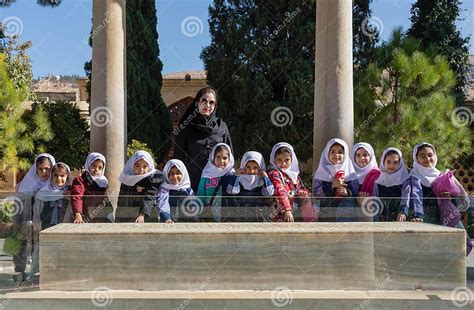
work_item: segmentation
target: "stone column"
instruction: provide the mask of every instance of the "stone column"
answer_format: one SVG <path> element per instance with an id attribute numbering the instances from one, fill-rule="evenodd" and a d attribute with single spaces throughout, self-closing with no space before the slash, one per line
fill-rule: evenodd
<path id="1" fill-rule="evenodd" d="M 316 47 L 314 121 L 313 156 L 313 168 L 317 167 L 322 152 L 327 141 L 332 138 L 341 138 L 347 142 L 350 148 L 353 144 L 354 123 L 353 118 L 353 67 L 352 44 L 352 0 L 317 0 L 316 15 Z"/>
<path id="2" fill-rule="evenodd" d="M 109 181 L 109 193 L 111 198 L 118 195 L 119 184 L 118 177 L 124 165 L 127 133 L 126 120 L 126 49 L 125 0 L 93 0 L 93 25 L 92 42 L 93 40 L 91 103 L 91 151 L 101 152 L 107 159 L 106 175 Z M 111 201 L 116 206 L 116 199 Z"/>

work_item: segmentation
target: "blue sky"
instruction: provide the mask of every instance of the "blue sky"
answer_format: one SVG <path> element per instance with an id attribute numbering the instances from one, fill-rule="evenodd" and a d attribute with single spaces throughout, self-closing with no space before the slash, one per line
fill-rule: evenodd
<path id="1" fill-rule="evenodd" d="M 49 74 L 60 75 L 72 74 L 85 75 L 83 68 L 84 62 L 90 60 L 92 52 L 90 47 L 85 44 L 91 30 L 92 0 L 63 0 L 61 5 L 55 8 L 41 7 L 36 4 L 37 0 L 18 0 L 9 8 L 0 8 L 0 20 L 9 20 L 21 29 L 20 41 L 30 40 L 34 43 L 28 54 L 32 61 L 34 77 L 45 76 Z M 157 29 L 159 33 L 160 57 L 164 65 L 163 74 L 188 70 L 203 70 L 203 64 L 199 57 L 202 48 L 210 44 L 209 28 L 207 23 L 208 13 L 208 7 L 213 0 L 156 0 L 158 19 Z M 383 26 L 381 37 L 387 39 L 392 29 L 397 26 L 409 27 L 410 7 L 414 0 L 374 0 L 373 7 L 373 15 L 381 20 Z M 457 23 L 464 36 L 469 35 L 473 38 L 474 28 L 474 0 L 464 0 L 462 6 L 464 10 L 460 16 L 466 20 Z M 182 23 L 187 17 L 190 22 L 190 28 L 182 33 Z M 188 33 L 194 36 L 185 36 L 186 31 L 194 31 L 197 29 L 197 33 Z M 197 28 L 192 29 L 192 21 L 196 21 Z M 470 53 L 474 54 L 474 44 L 471 44 Z"/>

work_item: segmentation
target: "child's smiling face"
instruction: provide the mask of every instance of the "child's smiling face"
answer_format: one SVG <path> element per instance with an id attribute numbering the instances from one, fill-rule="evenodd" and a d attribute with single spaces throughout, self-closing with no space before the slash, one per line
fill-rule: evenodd
<path id="1" fill-rule="evenodd" d="M 149 167 L 147 163 L 144 159 L 140 159 L 134 163 L 134 168 L 133 166 L 134 174 L 136 175 L 140 175 L 148 173 Z"/>
<path id="2" fill-rule="evenodd" d="M 101 174 L 104 168 L 104 163 L 102 160 L 98 159 L 99 160 L 96 160 L 91 164 L 89 169 L 93 177 L 99 177 Z"/>
<path id="3" fill-rule="evenodd" d="M 216 167 L 223 169 L 225 169 L 229 162 L 229 152 L 226 150 L 222 150 L 220 151 L 215 153 L 214 162 L 213 162 Z"/>
<path id="4" fill-rule="evenodd" d="M 286 152 L 282 152 L 275 156 L 275 164 L 282 169 L 286 169 L 290 168 L 292 162 L 292 158 L 290 153 Z"/>
<path id="5" fill-rule="evenodd" d="M 340 164 L 343 162 L 344 158 L 344 149 L 342 145 L 338 144 L 333 144 L 335 145 L 332 145 L 329 151 L 329 155 L 328 155 L 330 163 L 334 164 L 332 165 Z"/>
<path id="6" fill-rule="evenodd" d="M 385 157 L 384 162 L 384 166 L 386 171 L 390 173 L 396 172 L 400 165 L 400 157 L 396 154 L 387 154 Z"/>
<path id="7" fill-rule="evenodd" d="M 358 148 L 355 154 L 355 161 L 357 165 L 361 168 L 362 168 L 369 164 L 369 163 L 371 159 L 370 155 L 368 151 L 361 147 L 362 148 Z"/>
<path id="8" fill-rule="evenodd" d="M 424 147 L 419 148 L 416 157 L 418 163 L 424 167 L 429 168 L 430 168 L 434 167 L 436 159 L 436 155 L 431 147 L 424 146 Z"/>
<path id="9" fill-rule="evenodd" d="M 259 166 L 256 161 L 250 160 L 252 161 L 248 161 L 245 166 L 245 173 L 249 175 L 257 175 L 259 172 L 260 167 Z"/>
<path id="10" fill-rule="evenodd" d="M 183 179 L 183 175 L 181 171 L 175 166 L 173 166 L 170 170 L 168 176 L 168 178 L 170 182 L 170 184 L 175 185 L 176 185 L 180 184 Z"/>
<path id="11" fill-rule="evenodd" d="M 52 176 L 52 180 L 55 186 L 56 185 L 58 187 L 62 187 L 66 185 L 68 174 L 67 170 L 64 168 L 59 168 L 55 169 Z"/>

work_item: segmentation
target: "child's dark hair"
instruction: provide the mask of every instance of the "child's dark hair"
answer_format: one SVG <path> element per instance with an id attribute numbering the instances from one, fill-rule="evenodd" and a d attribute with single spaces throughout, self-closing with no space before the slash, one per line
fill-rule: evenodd
<path id="1" fill-rule="evenodd" d="M 218 153 L 224 150 L 225 151 L 229 154 L 227 155 L 230 155 L 230 151 L 229 150 L 226 146 L 222 145 L 219 146 L 215 149 L 214 158 L 215 159 Z"/>
<path id="2" fill-rule="evenodd" d="M 430 145 L 425 143 L 421 145 L 417 148 L 416 157 L 417 157 L 421 149 L 425 148 L 429 148 L 434 152 L 435 152 L 434 147 Z"/>
<path id="3" fill-rule="evenodd" d="M 51 173 L 53 175 L 56 170 L 64 169 L 65 171 L 69 171 L 68 170 L 67 166 L 63 163 L 57 163 L 57 164 L 53 166 Z"/>
<path id="4" fill-rule="evenodd" d="M 283 146 L 279 148 L 275 151 L 275 156 L 277 156 L 283 153 L 287 153 L 291 155 L 292 152 L 291 152 L 290 148 Z"/>
<path id="5" fill-rule="evenodd" d="M 341 146 L 345 152 L 344 146 L 337 142 L 333 144 L 332 144 L 330 148 L 331 149 L 335 146 Z"/>
<path id="6" fill-rule="evenodd" d="M 385 155 L 383 160 L 386 161 L 384 160 L 388 157 L 386 156 L 393 155 L 400 156 L 399 153 L 394 150 L 389 150 L 391 151 L 388 151 Z"/>
<path id="7" fill-rule="evenodd" d="M 52 163 L 49 157 L 45 156 L 41 156 L 37 158 L 35 163 L 36 163 L 37 167 L 39 165 L 47 162 L 48 163 L 51 165 L 52 165 Z"/>

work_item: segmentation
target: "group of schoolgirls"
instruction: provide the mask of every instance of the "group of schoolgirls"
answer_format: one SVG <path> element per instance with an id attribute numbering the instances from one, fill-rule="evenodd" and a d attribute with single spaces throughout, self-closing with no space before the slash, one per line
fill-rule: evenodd
<path id="1" fill-rule="evenodd" d="M 437 158 L 434 146 L 428 143 L 416 144 L 413 153 L 413 167 L 409 173 L 404 163 L 401 151 L 393 146 L 384 150 L 378 167 L 372 145 L 365 143 L 356 143 L 350 151 L 347 143 L 340 139 L 332 139 L 327 142 L 314 175 L 312 195 L 319 199 L 319 208 L 315 208 L 310 199 L 311 193 L 302 183 L 297 157 L 292 146 L 286 142 L 277 143 L 272 149 L 268 168 L 261 153 L 253 151 L 245 153 L 241 160 L 239 169 L 234 170 L 234 159 L 231 148 L 223 142 L 214 146 L 202 173 L 197 192 L 193 193 L 188 172 L 182 161 L 173 158 L 166 163 L 162 172 L 156 169 L 152 155 L 145 151 L 138 151 L 129 158 L 119 177 L 121 183 L 118 203 L 118 207 L 138 207 L 135 223 L 142 223 L 151 218 L 152 209 L 156 208 L 161 222 L 173 223 L 179 215 L 171 212 L 172 206 L 179 210 L 182 204 L 194 198 L 202 207 L 210 207 L 214 221 L 221 221 L 221 207 L 228 204 L 227 197 L 241 197 L 230 203 L 245 206 L 263 206 L 271 198 L 274 208 L 268 219 L 277 222 L 291 222 L 295 220 L 294 212 L 299 209 L 303 221 L 317 221 L 317 211 L 326 208 L 335 210 L 336 221 L 361 221 L 368 212 L 362 212 L 365 204 L 381 204 L 371 216 L 374 221 L 420 221 L 454 227 L 462 227 L 459 210 L 469 208 L 469 199 L 464 189 L 451 172 L 443 173 L 436 169 Z M 102 154 L 90 153 L 87 157 L 83 173 L 71 182 L 71 171 L 65 163 L 57 163 L 50 154 L 42 154 L 37 157 L 33 166 L 20 184 L 19 192 L 34 192 L 33 221 L 38 231 L 62 222 L 66 214 L 69 194 L 73 222 L 78 224 L 92 221 L 87 207 L 96 207 L 103 204 L 108 182 L 105 176 L 106 160 Z"/>

